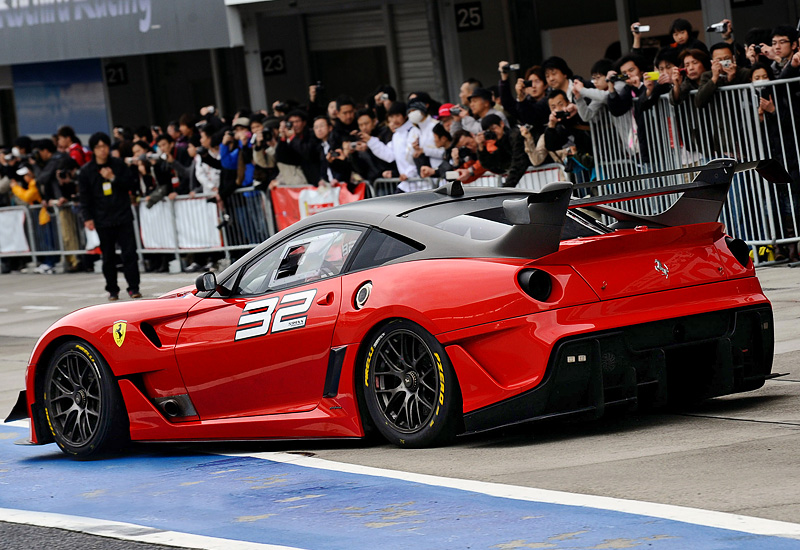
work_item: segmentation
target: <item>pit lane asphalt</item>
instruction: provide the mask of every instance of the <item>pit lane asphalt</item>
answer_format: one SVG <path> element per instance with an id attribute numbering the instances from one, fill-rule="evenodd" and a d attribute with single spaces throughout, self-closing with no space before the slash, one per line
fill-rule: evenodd
<path id="1" fill-rule="evenodd" d="M 759 276 L 775 310 L 776 330 L 775 372 L 787 372 L 791 375 L 768 383 L 759 391 L 711 400 L 696 408 L 682 413 L 632 414 L 586 423 L 525 426 L 462 439 L 451 448 L 402 452 L 388 445 L 351 442 L 293 442 L 189 446 L 193 451 L 230 453 L 269 451 L 297 451 L 340 462 L 426 474 L 702 508 L 790 522 L 800 522 L 800 403 L 800 330 L 800 270 L 783 267 L 759 268 Z M 81 306 L 105 302 L 101 277 L 93 274 L 47 275 L 0 275 L 0 351 L 0 417 L 9 411 L 21 386 L 25 364 L 36 339 L 52 321 Z M 0 548 L 24 548 L 37 546 L 28 536 L 63 540 L 57 530 L 0 524 Z M 193 274 L 144 275 L 142 289 L 147 297 L 194 281 Z M 82 546 L 98 543 L 103 548 L 142 548 L 138 543 L 96 541 L 89 535 L 73 534 L 84 539 Z M 74 540 L 70 544 L 46 546 L 56 548 L 75 547 Z"/>

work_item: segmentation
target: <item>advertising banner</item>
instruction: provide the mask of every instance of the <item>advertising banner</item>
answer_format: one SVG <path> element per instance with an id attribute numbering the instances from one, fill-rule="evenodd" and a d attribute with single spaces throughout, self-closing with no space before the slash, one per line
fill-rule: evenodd
<path id="1" fill-rule="evenodd" d="M 278 230 L 282 230 L 292 224 L 318 212 L 340 205 L 364 199 L 366 186 L 362 183 L 357 186 L 354 193 L 349 192 L 346 184 L 339 183 L 329 186 L 316 188 L 312 186 L 298 187 L 277 187 L 270 192 Z"/>

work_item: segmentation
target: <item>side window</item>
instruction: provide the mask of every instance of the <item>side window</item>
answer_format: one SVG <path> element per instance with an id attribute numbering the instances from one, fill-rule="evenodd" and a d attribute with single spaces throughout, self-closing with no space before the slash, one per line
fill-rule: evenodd
<path id="1" fill-rule="evenodd" d="M 363 231 L 349 228 L 326 228 L 315 230 L 299 235 L 269 252 L 247 267 L 239 282 L 236 295 L 258 295 L 275 289 L 318 280 L 339 275 L 346 261 Z"/>
<path id="2" fill-rule="evenodd" d="M 378 266 L 407 255 L 423 250 L 423 246 L 417 243 L 407 242 L 386 233 L 378 231 L 372 231 L 364 244 L 360 249 L 351 267 L 352 271 Z"/>

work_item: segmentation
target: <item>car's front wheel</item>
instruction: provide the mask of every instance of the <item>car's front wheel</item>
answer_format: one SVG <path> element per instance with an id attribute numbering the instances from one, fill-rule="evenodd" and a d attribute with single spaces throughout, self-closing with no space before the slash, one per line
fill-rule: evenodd
<path id="1" fill-rule="evenodd" d="M 68 341 L 57 348 L 47 365 L 44 377 L 42 401 L 49 426 L 56 442 L 64 452 L 78 458 L 87 458 L 120 448 L 129 440 L 128 422 L 118 385 L 105 361 L 95 348 L 83 341 Z"/>
<path id="2" fill-rule="evenodd" d="M 362 362 L 361 379 L 366 407 L 372 421 L 380 433 L 391 442 L 403 447 L 425 447 L 446 442 L 455 434 L 460 418 L 460 394 L 452 366 L 441 344 L 430 334 L 418 325 L 406 320 L 397 320 L 386 325 L 370 339 Z"/>

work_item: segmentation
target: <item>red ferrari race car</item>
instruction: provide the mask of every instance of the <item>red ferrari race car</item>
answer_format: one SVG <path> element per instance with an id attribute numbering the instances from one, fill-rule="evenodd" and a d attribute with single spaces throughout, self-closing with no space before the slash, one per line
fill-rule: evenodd
<path id="1" fill-rule="evenodd" d="M 195 284 L 156 299 L 94 306 L 71 313 L 50 327 L 35 346 L 27 371 L 26 388 L 10 418 L 31 417 L 31 443 L 56 442 L 64 452 L 82 458 L 134 441 L 359 438 L 374 430 L 398 446 L 421 447 L 444 443 L 459 433 L 471 433 L 531 420 L 567 415 L 598 417 L 610 406 L 655 406 L 757 389 L 772 375 L 773 313 L 756 277 L 747 244 L 728 236 L 718 219 L 735 172 L 755 168 L 773 182 L 789 177 L 774 161 L 740 165 L 723 158 L 704 167 L 673 171 L 664 175 L 699 172 L 693 182 L 636 192 L 575 198 L 577 189 L 607 185 L 554 183 L 537 192 L 497 188 L 465 188 L 457 181 L 435 190 L 370 199 L 316 214 L 274 235 L 221 273 L 202 274 Z M 682 192 L 673 206 L 657 216 L 640 216 L 608 205 L 636 198 Z"/>

